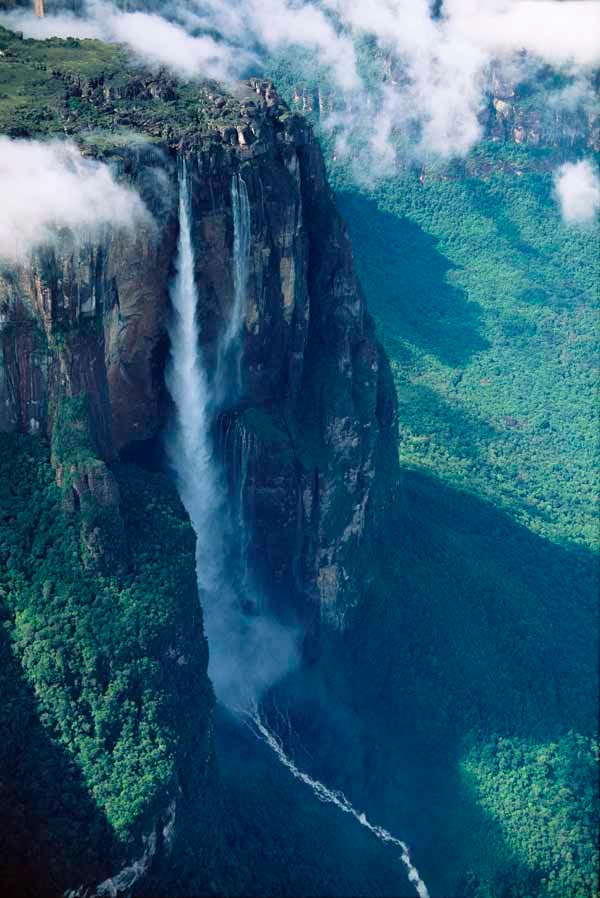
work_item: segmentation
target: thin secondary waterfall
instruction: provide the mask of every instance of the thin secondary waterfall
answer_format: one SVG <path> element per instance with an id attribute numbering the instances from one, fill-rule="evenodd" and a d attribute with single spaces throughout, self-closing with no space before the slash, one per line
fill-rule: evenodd
<path id="1" fill-rule="evenodd" d="M 247 185 L 240 172 L 235 172 L 232 177 L 231 188 L 231 200 L 233 223 L 233 273 L 234 293 L 231 313 L 220 343 L 217 374 L 215 380 L 220 402 L 237 398 L 241 390 L 242 331 L 246 309 L 251 241 L 251 213 Z"/>
<path id="2" fill-rule="evenodd" d="M 225 386 L 232 392 L 230 378 L 240 374 L 226 365 L 221 372 L 227 382 L 212 386 L 204 368 L 199 338 L 198 303 L 191 215 L 191 195 L 188 167 L 184 160 L 179 179 L 179 231 L 177 272 L 171 291 L 173 313 L 169 327 L 171 356 L 167 371 L 167 385 L 175 406 L 174 429 L 167 442 L 168 455 L 176 475 L 179 490 L 197 536 L 197 574 L 210 650 L 209 672 L 219 699 L 251 723 L 256 736 L 264 742 L 294 777 L 308 785 L 319 800 L 329 802 L 353 817 L 381 841 L 399 847 L 404 864 L 420 898 L 429 898 L 426 886 L 412 864 L 407 846 L 384 829 L 373 825 L 341 793 L 333 791 L 301 771 L 286 754 L 281 742 L 262 720 L 259 710 L 260 696 L 296 661 L 296 640 L 293 632 L 261 612 L 261 602 L 254 603 L 258 613 L 244 614 L 240 597 L 241 588 L 227 552 L 228 530 L 224 483 L 213 453 L 211 433 L 214 413 L 218 403 L 214 391 Z M 235 175 L 232 187 L 232 201 L 234 221 L 234 272 L 235 294 L 231 317 L 223 337 L 219 359 L 225 359 L 237 340 L 243 320 L 248 272 L 250 214 L 246 186 L 240 175 Z M 244 530 L 243 518 L 238 521 L 238 527 Z"/>
<path id="3" fill-rule="evenodd" d="M 130 894 L 133 888 L 148 872 L 157 850 L 157 832 L 153 831 L 149 836 L 143 836 L 144 850 L 141 856 L 122 868 L 119 872 L 95 886 L 93 894 L 99 898 L 119 898 L 119 896 Z M 161 830 L 162 844 L 168 853 L 171 850 L 175 824 L 176 812 L 176 804 L 173 799 L 168 808 L 166 818 Z M 82 885 L 79 889 L 65 891 L 63 898 L 80 898 L 80 896 L 89 894 L 89 890 Z"/>
<path id="4" fill-rule="evenodd" d="M 250 208 L 247 185 L 239 172 L 232 176 L 231 192 L 234 233 L 233 259 L 234 265 L 234 300 L 232 313 L 225 333 L 224 342 L 225 351 L 238 337 L 242 327 L 246 304 L 246 296 L 248 281 L 248 271 L 250 251 L 250 233 L 251 225 Z"/>

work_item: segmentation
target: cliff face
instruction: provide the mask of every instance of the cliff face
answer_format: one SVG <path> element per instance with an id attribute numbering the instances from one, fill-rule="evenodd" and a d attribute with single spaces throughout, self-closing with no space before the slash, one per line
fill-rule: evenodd
<path id="1" fill-rule="evenodd" d="M 495 142 L 553 149 L 558 152 L 585 151 L 597 152 L 600 148 L 600 120 L 592 92 L 598 90 L 599 74 L 596 70 L 592 76 L 589 95 L 573 90 L 570 97 L 560 94 L 558 87 L 559 74 L 549 68 L 525 81 L 504 72 L 501 66 L 495 65 L 492 69 L 484 106 L 479 113 L 479 120 L 484 138 Z M 291 104 L 294 108 L 316 120 L 335 113 L 339 114 L 360 112 L 364 103 L 376 113 L 379 102 L 375 94 L 359 99 L 342 99 L 332 85 L 314 83 L 307 87 L 305 83 L 292 85 L 289 92 Z M 392 56 L 380 57 L 381 80 L 400 85 L 406 77 L 403 67 Z M 566 80 L 563 89 L 568 94 Z"/>
<path id="2" fill-rule="evenodd" d="M 247 185 L 250 204 L 251 240 L 247 306 L 243 331 L 242 386 L 240 400 L 221 414 L 217 436 L 234 503 L 243 514 L 250 532 L 249 559 L 264 586 L 280 595 L 291 586 L 296 595 L 296 608 L 304 619 L 314 620 L 316 612 L 334 626 L 342 625 L 347 606 L 357 599 L 357 551 L 364 540 L 367 518 L 385 459 L 392 474 L 395 449 L 395 398 L 386 360 L 376 340 L 353 269 L 349 243 L 326 182 L 322 157 L 309 127 L 300 119 L 287 116 L 284 122 L 275 120 L 272 141 L 253 144 L 220 154 L 219 162 L 210 152 L 199 153 L 193 192 L 201 323 L 209 369 L 214 365 L 215 342 L 229 315 L 233 294 L 232 265 L 231 177 L 238 168 Z"/>
<path id="3" fill-rule="evenodd" d="M 11 270 L 0 270 L 0 430 L 36 433 L 50 431 L 58 398 L 85 394 L 89 397 L 95 439 L 105 460 L 112 459 L 129 442 L 155 434 L 161 419 L 161 338 L 164 334 L 168 282 L 177 223 L 167 215 L 155 228 L 141 226 L 136 234 L 107 232 L 102 242 L 75 242 L 67 237 L 34 256 L 30 263 Z M 146 191 L 146 200 L 156 208 L 156 204 Z"/>
<path id="4" fill-rule="evenodd" d="M 528 83 L 519 83 L 504 76 L 498 71 L 494 71 L 487 107 L 481 115 L 480 120 L 486 136 L 498 142 L 508 142 L 535 147 L 546 147 L 564 151 L 574 150 L 588 150 L 596 152 L 600 149 L 600 121 L 596 107 L 583 96 L 573 98 L 570 104 L 559 104 L 551 90 L 555 86 L 556 75 L 549 70 Z M 598 72 L 594 78 L 594 86 L 597 90 Z"/>
<path id="5" fill-rule="evenodd" d="M 380 471 L 393 472 L 395 449 L 395 400 L 386 360 L 376 340 L 353 269 L 349 242 L 328 188 L 320 151 L 306 122 L 288 112 L 269 84 L 254 82 L 239 88 L 236 122 L 205 133 L 176 133 L 160 147 L 118 155 L 119 168 L 139 188 L 157 223 L 137 230 L 136 235 L 107 232 L 102 240 L 77 245 L 65 238 L 23 267 L 0 274 L 0 307 L 2 311 L 0 382 L 0 426 L 4 431 L 52 432 L 60 398 L 87 395 L 93 439 L 103 460 L 110 463 L 126 448 L 159 435 L 168 414 L 164 385 L 168 296 L 176 239 L 177 155 L 186 155 L 191 170 L 193 231 L 196 253 L 201 335 L 208 371 L 216 366 L 218 340 L 230 315 L 234 290 L 232 176 L 239 171 L 247 186 L 250 205 L 251 246 L 246 309 L 242 335 L 241 394 L 221 412 L 217 436 L 232 493 L 241 503 L 250 535 L 249 558 L 266 587 L 294 589 L 296 610 L 307 621 L 319 616 L 339 627 L 347 607 L 357 600 L 357 560 Z M 221 109 L 224 98 L 210 94 L 206 101 Z"/>
<path id="6" fill-rule="evenodd" d="M 218 368 L 221 337 L 231 316 L 235 293 L 233 178 L 242 178 L 248 194 L 250 241 L 240 352 L 239 389 L 224 399 L 214 425 L 215 448 L 224 466 L 233 512 L 244 518 L 247 562 L 278 614 L 299 618 L 313 637 L 321 625 L 339 628 L 367 585 L 368 524 L 380 521 L 396 482 L 396 394 L 356 279 L 349 241 L 327 185 L 322 157 L 309 126 L 287 109 L 268 82 L 251 81 L 229 96 L 210 85 L 180 87 L 163 76 L 134 72 L 123 85 L 118 54 L 94 44 L 75 44 L 72 53 L 100 54 L 105 71 L 83 80 L 33 59 L 42 94 L 65 97 L 47 116 L 23 107 L 18 114 L 0 108 L 0 115 L 16 117 L 17 132 L 33 137 L 98 125 L 84 151 L 110 162 L 118 176 L 138 189 L 154 220 L 130 232 L 107 229 L 94 236 L 62 234 L 22 264 L 0 267 L 0 429 L 9 441 L 33 434 L 50 439 L 54 518 L 69 534 L 73 565 L 56 555 L 61 588 L 24 591 L 18 582 L 9 614 L 18 644 L 19 601 L 37 623 L 26 636 L 40 642 L 32 657 L 54 657 L 69 630 L 63 595 L 87 589 L 116 608 L 101 619 L 114 622 L 109 636 L 95 620 L 97 604 L 75 614 L 101 635 L 91 646 L 78 636 L 49 692 L 40 671 L 19 655 L 28 682 L 48 700 L 44 709 L 60 743 L 83 769 L 82 790 L 94 789 L 106 834 L 92 849 L 86 834 L 75 864 L 57 851 L 51 874 L 61 889 L 117 876 L 103 891 L 121 887 L 137 868 L 149 888 L 161 893 L 173 876 L 169 851 L 208 888 L 214 856 L 219 854 L 219 800 L 213 766 L 212 697 L 206 674 L 207 657 L 195 585 L 189 583 L 193 562 L 189 526 L 177 522 L 181 510 L 157 474 L 127 474 L 122 459 L 148 460 L 148 452 L 160 445 L 171 411 L 164 378 L 169 346 L 167 327 L 178 234 L 178 172 L 185 157 L 189 180 L 201 344 L 208 373 Z M 3 31 L 6 64 L 25 70 L 40 45 L 16 40 Z M 104 676 L 129 683 L 137 699 L 114 705 Z M 152 667 L 150 692 L 141 689 L 139 652 Z M 48 614 L 54 619 L 58 648 L 44 644 Z M 19 886 L 28 861 L 4 872 Z M 128 758 L 142 751 L 132 786 Z M 134 717 L 109 727 L 118 709 Z M 100 769 L 106 758 L 116 758 L 110 777 Z M 127 742 L 144 720 L 144 738 Z M 66 540 L 59 533 L 52 544 L 57 554 Z M 24 543 L 44 524 L 23 530 Z M 131 635 L 132 644 L 118 644 L 120 631 Z M 36 842 L 39 836 L 25 827 L 23 839 Z M 80 690 L 92 663 L 85 701 Z M 157 538 L 170 556 L 166 566 Z"/>

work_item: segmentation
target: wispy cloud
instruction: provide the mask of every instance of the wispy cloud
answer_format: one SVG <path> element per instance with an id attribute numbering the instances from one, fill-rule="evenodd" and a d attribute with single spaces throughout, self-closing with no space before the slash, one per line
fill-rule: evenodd
<path id="1" fill-rule="evenodd" d="M 0 263 L 10 264 L 24 261 L 33 250 L 54 241 L 66 228 L 75 238 L 90 237 L 106 226 L 130 229 L 142 222 L 150 224 L 150 214 L 136 192 L 115 180 L 109 167 L 105 164 L 84 158 L 74 144 L 56 141 L 48 143 L 14 140 L 0 136 L 0 192 L 2 207 L 0 218 Z"/>
<path id="2" fill-rule="evenodd" d="M 430 0 L 246 0 L 171 0 L 161 7 L 162 16 L 152 12 L 124 12 L 109 3 L 89 1 L 84 18 L 47 17 L 41 20 L 15 13 L 2 17 L 31 36 L 57 35 L 92 36 L 125 43 L 149 64 L 162 65 L 184 77 L 235 78 L 291 47 L 300 47 L 311 55 L 315 67 L 326 68 L 345 115 L 335 123 L 341 134 L 340 148 L 348 134 L 357 130 L 381 164 L 394 159 L 393 133 L 410 132 L 416 140 L 416 153 L 449 156 L 465 153 L 480 137 L 479 115 L 484 105 L 491 61 L 502 60 L 521 73 L 543 63 L 555 66 L 576 78 L 581 93 L 593 66 L 600 64 L 600 0 L 444 0 L 439 14 L 433 14 Z M 382 58 L 392 59 L 398 77 L 379 84 L 367 83 L 361 75 L 357 46 L 367 38 Z M 521 51 L 530 54 L 525 62 Z"/>
<path id="3" fill-rule="evenodd" d="M 83 5 L 85 15 L 61 14 L 38 18 L 30 12 L 14 11 L 0 16 L 0 23 L 23 32 L 28 37 L 42 39 L 54 36 L 59 37 L 93 38 L 127 45 L 140 60 L 152 67 L 165 67 L 185 80 L 200 77 L 226 81 L 239 76 L 241 68 L 251 63 L 252 54 L 217 40 L 211 35 L 205 34 L 194 36 L 182 25 L 156 14 L 138 11 L 124 12 L 109 2 L 91 0 Z"/>

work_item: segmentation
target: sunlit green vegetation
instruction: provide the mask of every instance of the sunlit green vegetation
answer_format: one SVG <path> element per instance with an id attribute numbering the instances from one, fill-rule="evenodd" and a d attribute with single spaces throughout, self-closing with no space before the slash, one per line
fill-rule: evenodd
<path id="1" fill-rule="evenodd" d="M 220 89 L 214 84 L 180 83 L 164 74 L 152 74 L 131 60 L 124 48 L 94 40 L 52 38 L 44 41 L 24 39 L 0 26 L 0 133 L 15 137 L 69 137 L 86 145 L 89 152 L 102 152 L 130 146 L 142 137 L 146 140 L 178 141 L 185 134 L 191 136 L 239 121 L 239 101 L 225 92 L 218 108 L 210 98 Z"/>
<path id="2" fill-rule="evenodd" d="M 479 147 L 464 164 L 405 172 L 373 187 L 358 189 L 340 168 L 334 169 L 339 203 L 348 224 L 361 280 L 392 363 L 399 398 L 400 460 L 404 470 L 403 523 L 386 555 L 359 633 L 370 654 L 390 659 L 380 687 L 394 698 L 369 699 L 366 706 L 391 703 L 382 733 L 390 730 L 390 717 L 398 722 L 396 758 L 424 788 L 429 777 L 429 801 L 419 804 L 419 789 L 403 783 L 397 795 L 414 794 L 407 811 L 426 842 L 425 858 L 439 860 L 439 889 L 483 897 L 595 896 L 597 887 L 597 770 L 595 762 L 598 709 L 598 406 L 599 366 L 598 299 L 600 280 L 597 227 L 565 227 L 553 196 L 548 152 L 490 144 Z"/>
<path id="3" fill-rule="evenodd" d="M 540 871 L 538 894 L 558 898 L 568 895 L 574 898 L 587 898 L 597 887 L 597 814 L 598 744 L 596 739 L 570 733 L 557 741 L 537 744 L 527 740 L 499 738 L 483 745 L 476 743 L 462 766 L 467 782 L 482 806 L 501 827 L 508 846 L 522 865 Z"/>
<path id="4" fill-rule="evenodd" d="M 490 499 L 536 532 L 557 540 L 600 546 L 598 503 L 600 342 L 597 307 L 600 294 L 600 228 L 564 226 L 552 189 L 552 171 L 573 152 L 567 147 L 532 147 L 486 141 L 475 147 L 465 160 L 404 164 L 394 176 L 383 177 L 374 159 L 363 166 L 354 162 L 352 150 L 342 159 L 326 129 L 322 136 L 331 179 L 352 240 L 354 256 L 368 304 L 393 365 L 400 402 L 400 458 L 404 465 L 427 471 L 461 488 Z M 308 90 L 309 96 L 330 90 L 326 74 L 299 53 L 290 52 L 273 61 L 271 70 L 284 96 L 292 103 L 296 88 Z M 543 118 L 548 88 L 558 86 L 550 72 L 540 82 L 519 87 L 519 105 L 534 104 Z M 360 58 L 373 56 L 370 48 Z"/>
<path id="5" fill-rule="evenodd" d="M 598 229 L 563 226 L 552 195 L 550 174 L 521 149 L 503 151 L 494 146 L 479 149 L 470 162 L 474 166 L 486 160 L 492 169 L 485 175 L 410 172 L 361 192 L 338 173 L 339 203 L 348 223 L 361 280 L 393 364 L 400 403 L 400 456 L 403 464 L 423 469 L 495 502 L 533 530 L 552 539 L 598 545 L 597 488 L 598 440 Z"/>
<path id="6" fill-rule="evenodd" d="M 116 48 L 97 41 L 62 40 L 52 39 L 47 41 L 19 40 L 10 32 L 0 27 L 0 50 L 4 54 L 0 59 L 0 132 L 26 137 L 29 132 L 45 134 L 60 130 L 62 119 L 69 114 L 69 103 L 64 76 L 82 79 L 96 78 L 105 73 L 109 75 L 126 66 L 126 56 Z M 75 103 L 81 103 L 74 98 L 70 104 L 75 112 Z"/>
<path id="7" fill-rule="evenodd" d="M 567 147 L 531 147 L 488 141 L 479 145 L 463 160 L 401 166 L 394 177 L 383 177 L 374 164 L 362 166 L 338 154 L 326 129 L 322 136 L 331 179 L 352 240 L 354 256 L 367 301 L 392 364 L 399 398 L 400 458 L 403 467 L 426 471 L 445 482 L 494 502 L 532 530 L 560 543 L 571 542 L 600 547 L 598 507 L 600 342 L 597 305 L 600 294 L 600 230 L 598 226 L 568 227 L 562 223 L 552 186 L 552 171 L 572 151 Z M 290 104 L 297 89 L 328 94 L 328 76 L 300 53 L 290 52 L 272 62 L 271 72 Z M 519 88 L 519 106 L 532 104 L 544 118 L 546 89 L 557 86 L 550 72 L 542 80 Z"/>
<path id="8" fill-rule="evenodd" d="M 0 588 L 5 625 L 15 655 L 36 698 L 42 726 L 80 771 L 87 790 L 119 839 L 126 840 L 151 820 L 153 812 L 162 810 L 173 787 L 182 732 L 181 715 L 195 715 L 196 726 L 202 726 L 212 701 L 205 673 L 206 656 L 195 584 L 193 531 L 168 479 L 123 465 L 116 470 L 130 561 L 129 569 L 122 577 L 103 576 L 85 567 L 80 537 L 81 515 L 64 511 L 61 491 L 55 484 L 46 446 L 40 439 L 0 435 Z M 177 683 L 190 673 L 175 663 L 184 643 L 192 648 L 186 663 L 195 672 L 195 688 L 183 697 Z"/>

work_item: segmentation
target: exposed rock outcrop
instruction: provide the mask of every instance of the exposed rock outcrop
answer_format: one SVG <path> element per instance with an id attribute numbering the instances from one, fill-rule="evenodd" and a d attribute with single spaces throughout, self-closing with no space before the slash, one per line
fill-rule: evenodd
<path id="1" fill-rule="evenodd" d="M 600 118 L 594 97 L 597 93 L 600 82 L 598 69 L 589 75 L 589 84 L 572 82 L 566 77 L 560 89 L 561 74 L 556 70 L 540 65 L 527 76 L 496 61 L 490 68 L 488 84 L 483 106 L 478 116 L 484 137 L 494 142 L 550 148 L 559 153 L 588 150 L 597 153 L 600 149 Z M 315 119 L 324 118 L 334 112 L 341 115 L 373 110 L 375 116 L 381 102 L 376 91 L 369 91 L 357 98 L 341 96 L 334 86 L 309 80 L 293 85 L 290 92 L 290 101 L 293 108 Z M 377 53 L 379 74 L 383 82 L 392 85 L 401 85 L 411 79 L 402 61 L 392 53 L 387 54 Z M 399 122 L 397 127 L 406 133 L 406 126 Z"/>
<path id="2" fill-rule="evenodd" d="M 480 118 L 486 136 L 494 141 L 549 148 L 561 151 L 580 150 L 600 151 L 600 120 L 595 104 L 591 105 L 583 94 L 579 97 L 575 94 L 570 102 L 561 102 L 559 93 L 545 93 L 545 82 L 541 77 L 530 85 L 517 84 L 497 75 L 492 82 L 492 88 L 487 106 Z"/>

